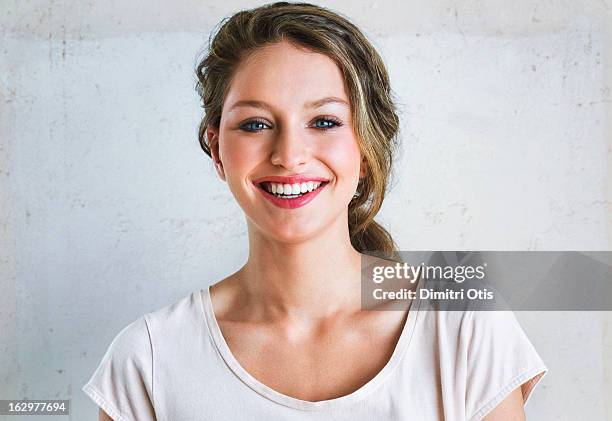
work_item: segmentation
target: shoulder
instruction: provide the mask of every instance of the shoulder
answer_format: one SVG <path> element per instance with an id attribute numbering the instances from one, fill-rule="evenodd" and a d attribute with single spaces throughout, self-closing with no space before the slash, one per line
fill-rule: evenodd
<path id="1" fill-rule="evenodd" d="M 509 310 L 478 310 L 474 309 L 464 310 L 441 310 L 429 309 L 421 312 L 421 321 L 430 332 L 435 331 L 437 336 L 446 338 L 444 342 L 449 345 L 453 343 L 456 347 L 464 350 L 473 356 L 482 353 L 492 358 L 507 353 L 501 353 L 502 348 L 513 346 L 519 347 L 532 352 L 533 347 L 526 334 L 513 312 Z"/>
<path id="2" fill-rule="evenodd" d="M 149 329 L 159 329 L 166 328 L 170 329 L 181 326 L 199 316 L 202 309 L 201 292 L 203 291 L 199 290 L 191 293 L 171 303 L 147 313 L 143 317 L 148 325 Z"/>
<path id="3" fill-rule="evenodd" d="M 147 328 L 153 356 L 156 361 L 163 360 L 167 361 L 179 352 L 185 352 L 198 346 L 198 342 L 202 335 L 206 326 L 202 299 L 203 295 L 202 290 L 198 290 L 162 307 L 147 313 L 143 317 Z"/>
<path id="4" fill-rule="evenodd" d="M 173 333 L 184 331 L 191 324 L 198 324 L 197 318 L 200 304 L 198 292 L 194 292 L 172 303 L 142 315 L 119 330 L 111 342 L 104 358 L 112 357 L 117 360 L 150 360 L 153 349 L 157 342 L 162 339 L 173 340 Z"/>
<path id="5" fill-rule="evenodd" d="M 454 355 L 453 364 L 457 365 L 456 369 L 473 375 L 470 380 L 481 381 L 492 381 L 492 375 L 499 375 L 499 381 L 505 381 L 512 377 L 520 377 L 536 370 L 545 370 L 545 366 L 537 351 L 513 312 L 509 310 L 441 310 L 429 309 L 424 311 L 419 311 L 419 330 L 422 340 L 434 347 L 439 358 L 446 359 L 450 355 Z"/>
<path id="6" fill-rule="evenodd" d="M 151 350 L 150 332 L 145 315 L 131 322 L 120 330 L 115 336 L 111 342 L 104 358 L 108 358 L 112 357 L 117 360 L 126 360 L 140 358 L 150 354 Z"/>
<path id="7" fill-rule="evenodd" d="M 179 325 L 185 321 L 185 317 L 192 316 L 198 309 L 198 291 L 191 294 L 164 306 L 144 314 L 129 323 L 120 329 L 110 343 L 109 348 L 116 352 L 122 353 L 130 351 L 134 352 L 150 350 L 153 330 L 167 328 L 173 325 Z"/>

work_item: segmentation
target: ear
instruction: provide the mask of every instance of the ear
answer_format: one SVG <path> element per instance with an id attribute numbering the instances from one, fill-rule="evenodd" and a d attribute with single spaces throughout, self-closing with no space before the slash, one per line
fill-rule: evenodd
<path id="1" fill-rule="evenodd" d="M 360 173 L 359 178 L 362 179 L 364 178 L 367 173 L 368 169 L 368 167 L 367 162 L 365 158 L 362 158 L 360 166 Z"/>
<path id="2" fill-rule="evenodd" d="M 221 160 L 219 146 L 219 129 L 208 126 L 206 130 L 206 134 L 210 148 L 211 156 L 213 160 L 216 170 L 220 178 L 224 181 L 226 181 L 225 174 L 222 161 Z"/>

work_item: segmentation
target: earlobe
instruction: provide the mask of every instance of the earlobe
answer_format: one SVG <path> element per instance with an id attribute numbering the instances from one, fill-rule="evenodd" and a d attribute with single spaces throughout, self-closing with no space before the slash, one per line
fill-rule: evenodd
<path id="1" fill-rule="evenodd" d="M 211 155 L 216 170 L 220 178 L 224 181 L 226 181 L 223 165 L 220 157 L 218 133 L 217 130 L 211 128 L 207 128 L 207 138 L 209 143 Z"/>
<path id="2" fill-rule="evenodd" d="M 365 177 L 366 175 L 368 166 L 367 165 L 367 161 L 364 159 L 362 159 L 360 167 L 360 173 L 359 178 L 361 179 Z"/>
<path id="3" fill-rule="evenodd" d="M 218 174 L 221 179 L 221 180 L 226 181 L 222 162 L 219 160 L 220 161 L 215 161 L 215 166 Z"/>

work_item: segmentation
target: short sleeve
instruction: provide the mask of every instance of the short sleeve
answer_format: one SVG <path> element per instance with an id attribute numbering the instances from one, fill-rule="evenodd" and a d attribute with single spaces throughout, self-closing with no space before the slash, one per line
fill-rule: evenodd
<path id="1" fill-rule="evenodd" d="M 547 371 L 547 368 L 519 324 L 513 312 L 508 310 L 502 311 L 481 311 L 470 311 L 472 318 L 468 335 L 467 356 L 466 413 L 468 421 L 479 421 L 507 397 L 515 389 L 521 385 L 523 401 L 525 405 L 534 388 Z"/>
<path id="2" fill-rule="evenodd" d="M 82 388 L 83 392 L 87 395 L 115 421 L 148 421 L 155 420 L 152 377 L 153 371 L 151 342 L 146 318 L 143 316 L 121 330 L 112 341 L 97 368 L 89 380 Z"/>

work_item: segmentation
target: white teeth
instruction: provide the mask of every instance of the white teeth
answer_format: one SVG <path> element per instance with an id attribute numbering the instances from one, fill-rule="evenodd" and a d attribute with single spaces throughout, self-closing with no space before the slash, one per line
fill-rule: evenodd
<path id="1" fill-rule="evenodd" d="M 265 184 L 265 189 L 269 192 L 273 194 L 280 195 L 284 195 L 284 198 L 293 198 L 305 193 L 310 192 L 318 188 L 322 183 L 317 181 L 309 181 L 307 182 L 291 184 L 282 184 L 269 182 Z"/>

